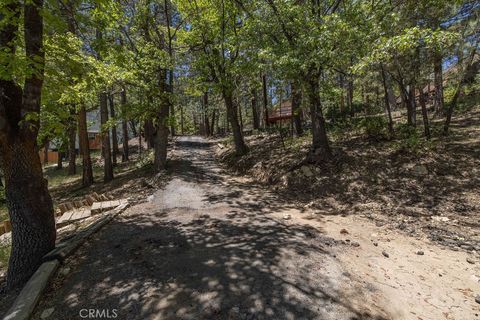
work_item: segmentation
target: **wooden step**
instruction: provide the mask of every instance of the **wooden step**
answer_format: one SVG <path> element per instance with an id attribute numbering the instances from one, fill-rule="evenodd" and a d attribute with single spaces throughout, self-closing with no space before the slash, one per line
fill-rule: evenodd
<path id="1" fill-rule="evenodd" d="M 113 209 L 118 206 L 129 202 L 125 199 L 121 199 L 119 200 L 113 200 L 109 201 L 95 202 L 92 206 L 91 210 L 92 214 L 96 214 Z"/>

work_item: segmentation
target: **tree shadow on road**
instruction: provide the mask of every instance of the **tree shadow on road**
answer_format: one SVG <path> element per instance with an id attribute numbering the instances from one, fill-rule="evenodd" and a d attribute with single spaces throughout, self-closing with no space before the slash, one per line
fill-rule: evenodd
<path id="1" fill-rule="evenodd" d="M 119 319 L 385 319 L 379 316 L 373 316 L 360 307 L 362 293 L 356 292 L 353 297 L 344 295 L 340 289 L 342 284 L 325 272 L 327 263 L 334 258 L 329 255 L 329 247 L 336 245 L 335 240 L 326 237 L 313 228 L 286 224 L 260 214 L 254 217 L 233 210 L 225 217 L 216 217 L 209 214 L 198 214 L 186 221 L 170 212 L 156 212 L 145 215 L 141 213 L 126 216 L 114 221 L 67 264 L 80 264 L 62 280 L 62 286 L 48 294 L 38 312 L 51 305 L 55 306 L 54 319 L 77 319 L 82 308 L 117 309 Z"/>

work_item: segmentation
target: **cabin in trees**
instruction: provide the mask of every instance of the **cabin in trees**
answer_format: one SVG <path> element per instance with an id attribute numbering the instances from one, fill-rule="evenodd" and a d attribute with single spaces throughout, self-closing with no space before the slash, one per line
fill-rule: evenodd
<path id="1" fill-rule="evenodd" d="M 89 146 L 90 150 L 100 150 L 102 146 L 102 141 L 100 131 L 96 130 L 92 130 L 88 131 L 88 138 Z"/>
<path id="2" fill-rule="evenodd" d="M 271 110 L 270 109 L 267 115 L 266 113 L 266 123 L 271 124 L 269 125 L 276 124 L 289 123 L 292 118 L 292 103 L 291 99 L 286 99 L 288 100 L 282 100 L 280 104 Z"/>
<path id="3" fill-rule="evenodd" d="M 39 154 L 40 158 L 42 164 L 51 163 L 57 163 L 59 155 L 58 151 L 59 147 L 55 141 L 51 141 L 47 146 L 45 146 L 39 150 Z M 88 136 L 89 146 L 90 150 L 100 150 L 102 145 L 101 142 L 101 138 L 100 131 L 96 130 L 88 130 Z M 78 136 L 77 136 L 76 146 L 77 154 L 79 150 Z M 47 150 L 44 149 L 47 148 Z"/>
<path id="4" fill-rule="evenodd" d="M 52 163 L 56 163 L 58 160 L 59 153 L 58 153 L 57 149 L 53 149 L 49 147 L 46 147 L 49 149 L 45 150 L 45 147 L 42 147 L 39 152 L 40 160 L 42 164 Z"/>

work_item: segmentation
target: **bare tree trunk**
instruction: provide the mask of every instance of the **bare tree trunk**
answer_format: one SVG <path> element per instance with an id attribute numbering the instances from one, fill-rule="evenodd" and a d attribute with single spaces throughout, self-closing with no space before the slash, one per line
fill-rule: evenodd
<path id="1" fill-rule="evenodd" d="M 26 2 L 8 2 L 2 9 L 6 7 L 13 16 L 5 20 L 0 30 L 0 51 L 4 52 L 15 53 L 15 46 L 19 29 L 24 31 L 24 46 L 27 65 L 26 69 L 33 72 L 27 72 L 24 81 L 23 88 L 14 81 L 3 77 L 0 81 L 0 162 L 5 180 L 5 192 L 9 215 L 12 226 L 12 245 L 7 272 L 6 285 L 7 291 L 24 284 L 42 263 L 43 256 L 55 247 L 56 234 L 53 205 L 47 186 L 47 182 L 44 178 L 40 158 L 38 153 L 37 138 L 39 125 L 38 120 L 23 119 L 23 115 L 28 112 L 40 112 L 44 67 L 43 36 L 42 0 L 33 0 Z M 24 17 L 20 19 L 20 12 L 23 12 Z M 22 21 L 23 27 L 18 25 Z"/>
<path id="2" fill-rule="evenodd" d="M 210 126 L 208 114 L 208 107 L 209 103 L 208 98 L 208 92 L 204 92 L 202 106 L 203 104 L 203 119 L 204 133 L 206 136 L 210 136 L 211 134 L 210 130 Z"/>
<path id="3" fill-rule="evenodd" d="M 391 104 L 390 93 L 388 87 L 388 83 L 390 79 L 387 79 L 387 75 L 382 65 L 381 69 L 381 73 L 383 82 L 384 90 L 385 108 L 387 116 L 388 122 L 388 128 L 390 136 L 392 137 L 394 136 L 393 119 L 392 121 L 391 108 L 392 108 Z"/>
<path id="4" fill-rule="evenodd" d="M 121 92 L 121 104 L 123 112 L 122 126 L 123 140 L 123 147 L 122 162 L 130 161 L 129 160 L 129 146 L 128 142 L 129 138 L 128 131 L 128 124 L 126 119 L 125 118 L 127 100 L 126 91 L 124 87 Z"/>
<path id="5" fill-rule="evenodd" d="M 78 121 L 79 125 L 79 141 L 80 151 L 82 155 L 82 186 L 86 187 L 92 185 L 94 181 L 93 176 L 92 161 L 91 163 L 90 149 L 88 137 L 86 108 L 83 104 L 79 111 Z"/>
<path id="6" fill-rule="evenodd" d="M 343 74 L 341 72 L 339 75 L 339 87 L 341 88 L 341 92 L 339 106 L 339 110 L 342 117 L 345 109 L 345 96 L 344 92 L 345 82 L 345 78 Z"/>
<path id="7" fill-rule="evenodd" d="M 60 170 L 63 169 L 63 152 L 61 152 L 58 148 L 57 154 L 58 152 L 57 165 L 56 170 Z"/>
<path id="8" fill-rule="evenodd" d="M 109 129 L 106 127 L 108 120 L 109 116 L 108 107 L 108 99 L 106 89 L 105 87 L 99 94 L 100 115 L 101 121 L 102 154 L 104 161 L 104 182 L 108 182 L 113 180 L 113 170 L 111 149 Z M 98 28 L 96 31 L 96 38 L 101 41 L 103 37 L 102 31 Z M 100 55 L 97 59 L 101 60 Z"/>
<path id="9" fill-rule="evenodd" d="M 291 83 L 292 106 L 292 114 L 294 127 L 294 131 L 296 136 L 301 136 L 303 133 L 301 114 L 301 108 L 302 94 L 300 86 L 299 88 L 299 84 L 296 80 Z"/>
<path id="10" fill-rule="evenodd" d="M 153 148 L 154 144 L 155 130 L 152 120 L 148 119 L 146 119 L 144 125 L 144 132 L 145 138 L 147 145 L 147 149 L 149 149 Z"/>
<path id="11" fill-rule="evenodd" d="M 395 110 L 397 108 L 397 104 L 395 95 L 393 87 L 392 80 L 391 76 L 386 72 L 385 71 L 386 77 L 386 86 L 388 98 L 390 105 L 391 110 Z"/>
<path id="12" fill-rule="evenodd" d="M 49 150 L 50 142 L 47 140 L 44 145 L 44 165 L 47 165 L 49 162 L 49 156 L 48 158 Z"/>
<path id="13" fill-rule="evenodd" d="M 217 114 L 216 109 L 213 109 L 212 114 L 212 118 L 210 130 L 211 131 L 211 135 L 214 135 L 215 133 L 215 125 L 217 121 Z"/>
<path id="14" fill-rule="evenodd" d="M 158 172 L 166 169 L 167 160 L 167 156 L 168 138 L 169 132 L 167 122 L 169 114 L 170 106 L 169 101 L 162 101 L 162 104 L 158 113 L 158 123 L 156 127 L 155 143 L 154 152 L 154 164 L 157 171 Z"/>
<path id="15" fill-rule="evenodd" d="M 139 155 L 143 154 L 142 153 L 143 146 L 142 145 L 142 135 L 141 126 L 139 130 L 138 141 L 139 139 L 138 144 L 139 144 L 138 151 Z"/>
<path id="16" fill-rule="evenodd" d="M 426 139 L 430 140 L 431 137 L 429 125 L 428 116 L 426 105 L 425 97 L 425 93 L 424 93 L 422 88 L 418 87 L 419 95 L 419 101 L 421 108 L 422 115 L 424 127 L 424 131 Z"/>
<path id="17" fill-rule="evenodd" d="M 108 182 L 113 180 L 113 168 L 112 159 L 109 130 L 106 126 L 108 121 L 108 119 L 107 92 L 103 91 L 99 94 L 100 106 L 101 125 L 102 131 L 102 153 L 104 160 L 104 182 Z"/>
<path id="18" fill-rule="evenodd" d="M 308 84 L 309 86 L 309 96 L 310 110 L 312 121 L 312 145 L 311 150 L 307 158 L 308 161 L 315 163 L 330 159 L 332 155 L 326 131 L 326 125 L 322 109 L 319 92 L 319 76 L 318 72 L 314 71 L 309 74 Z"/>
<path id="19" fill-rule="evenodd" d="M 135 120 L 133 120 L 133 119 L 129 121 L 130 128 L 134 137 L 135 137 L 139 134 L 137 132 Z"/>
<path id="20" fill-rule="evenodd" d="M 237 107 L 234 102 L 233 95 L 231 91 L 225 90 L 223 92 L 223 96 L 225 103 L 227 112 L 228 122 L 231 124 L 234 138 L 235 150 L 237 155 L 243 155 L 248 152 L 248 148 L 245 143 L 243 137 L 242 131 L 240 125 L 239 126 Z"/>
<path id="21" fill-rule="evenodd" d="M 0 146 L 5 176 L 5 191 L 10 220 L 12 224 L 12 249 L 7 272 L 7 287 L 11 289 L 26 282 L 41 263 L 44 255 L 54 248 L 56 235 L 52 201 L 47 188 L 47 183 L 44 178 L 37 149 L 32 135 L 20 135 L 11 139 L 9 144 Z"/>
<path id="22" fill-rule="evenodd" d="M 349 79 L 348 81 L 347 88 L 347 100 L 351 117 L 353 118 L 355 115 L 355 109 L 353 103 L 353 98 L 354 88 L 353 79 Z"/>
<path id="23" fill-rule="evenodd" d="M 158 79 L 159 83 L 159 88 L 162 95 L 160 101 L 160 106 L 157 113 L 157 120 L 155 138 L 154 143 L 154 165 L 157 172 L 159 172 L 166 169 L 167 159 L 168 138 L 169 132 L 168 125 L 169 113 L 171 109 L 171 93 L 168 86 L 166 83 L 167 70 L 160 70 Z"/>
<path id="24" fill-rule="evenodd" d="M 117 166 L 117 157 L 119 153 L 118 140 L 116 124 L 111 128 L 112 140 L 112 162 L 113 166 Z M 116 112 L 115 114 L 114 98 L 112 94 L 108 94 L 108 98 L 110 106 L 110 115 L 111 119 L 115 120 Z"/>
<path id="25" fill-rule="evenodd" d="M 264 118 L 265 123 L 265 127 L 267 127 L 269 126 L 268 117 L 269 119 L 268 106 L 268 102 L 267 83 L 266 76 L 264 73 L 262 76 L 262 81 L 263 99 Z"/>
<path id="26" fill-rule="evenodd" d="M 70 108 L 70 114 L 71 118 L 69 120 L 69 145 L 68 150 L 69 154 L 68 175 L 75 175 L 76 173 L 76 139 L 77 133 L 76 135 L 77 127 L 77 118 L 75 113 L 75 107 L 73 106 L 71 107 Z"/>
<path id="27" fill-rule="evenodd" d="M 408 124 L 414 127 L 416 127 L 416 101 L 415 86 L 413 85 L 409 85 L 409 89 L 408 94 L 409 94 L 408 101 L 407 118 L 408 116 Z"/>
<path id="28" fill-rule="evenodd" d="M 243 120 L 242 109 L 241 105 L 238 105 L 238 104 L 234 102 L 234 105 L 238 106 L 237 107 L 239 117 L 240 129 L 243 133 L 244 124 L 243 126 Z"/>
<path id="29" fill-rule="evenodd" d="M 253 124 L 253 128 L 254 130 L 258 130 L 260 126 L 259 122 L 258 107 L 258 103 L 257 90 L 254 86 L 251 90 L 251 96 L 252 94 L 251 100 L 252 114 Z"/>
<path id="30" fill-rule="evenodd" d="M 170 112 L 169 117 L 172 118 L 170 129 L 172 137 L 176 135 L 175 124 L 176 124 L 175 117 L 175 106 L 173 102 L 170 102 Z M 172 93 L 173 93 L 173 82 L 174 74 L 172 69 L 170 69 L 169 72 L 169 92 Z M 169 45 L 171 51 L 171 42 Z"/>

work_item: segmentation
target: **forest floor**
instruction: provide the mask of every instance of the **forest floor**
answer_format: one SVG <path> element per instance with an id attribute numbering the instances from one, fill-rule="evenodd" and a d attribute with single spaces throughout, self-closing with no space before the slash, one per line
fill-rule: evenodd
<path id="1" fill-rule="evenodd" d="M 296 138 L 280 138 L 279 134 L 259 134 L 246 137 L 251 152 L 240 158 L 233 156 L 231 143 L 222 140 L 217 145 L 217 156 L 231 172 L 248 176 L 284 195 L 294 195 L 295 199 L 321 215 L 350 215 L 363 216 L 373 221 L 379 226 L 385 226 L 418 238 L 425 238 L 452 249 L 480 253 L 480 106 L 468 112 L 453 119 L 451 133 L 448 138 L 436 136 L 430 142 L 421 137 L 406 139 L 370 139 L 357 129 L 339 130 L 341 134 L 332 133 L 334 158 L 331 163 L 321 166 L 303 165 L 302 161 L 311 142 L 311 136 Z M 434 132 L 441 130 L 442 121 L 435 121 L 432 126 Z"/>
<path id="2" fill-rule="evenodd" d="M 233 176 L 215 162 L 212 143 L 198 137 L 183 137 L 175 143 L 167 185 L 151 191 L 147 201 L 131 207 L 99 232 L 65 263 L 37 309 L 34 320 L 48 313 L 50 319 L 79 319 L 81 309 L 115 310 L 118 319 L 387 319 L 478 319 L 480 312 L 480 305 L 475 302 L 475 295 L 480 292 L 480 263 L 474 255 L 461 251 L 450 250 L 424 239 L 415 239 L 402 232 L 389 229 L 363 216 L 321 213 L 290 195 L 270 190 L 248 177 Z"/>

